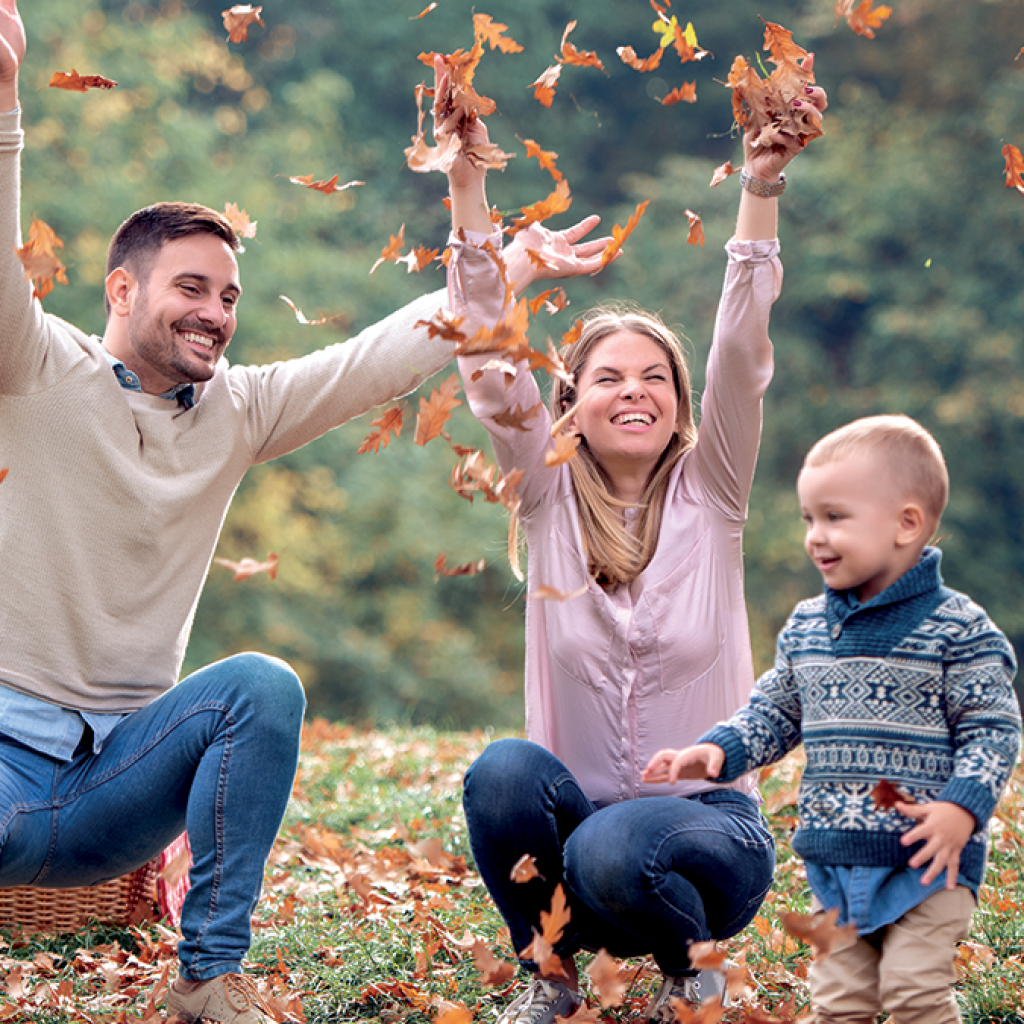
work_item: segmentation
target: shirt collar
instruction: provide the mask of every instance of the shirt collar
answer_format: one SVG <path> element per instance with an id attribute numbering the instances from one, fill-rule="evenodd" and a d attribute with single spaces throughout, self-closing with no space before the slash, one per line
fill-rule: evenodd
<path id="1" fill-rule="evenodd" d="M 136 374 L 129 370 L 123 362 L 119 360 L 104 348 L 104 353 L 122 388 L 130 391 L 142 392 L 141 384 Z M 169 400 L 176 400 L 179 406 L 185 409 L 191 409 L 195 404 L 195 385 L 191 382 L 186 382 L 177 385 L 157 397 Z"/>
<path id="2" fill-rule="evenodd" d="M 862 604 L 855 596 L 853 590 L 836 591 L 826 586 L 825 590 L 828 607 L 841 622 L 856 612 L 899 602 L 915 597 L 942 586 L 943 582 L 940 569 L 941 550 L 928 545 L 924 550 L 918 563 L 883 591 Z"/>

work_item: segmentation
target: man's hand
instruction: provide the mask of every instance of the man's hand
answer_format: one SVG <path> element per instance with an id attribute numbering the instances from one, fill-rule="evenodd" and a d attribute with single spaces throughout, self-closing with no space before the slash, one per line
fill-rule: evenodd
<path id="1" fill-rule="evenodd" d="M 26 36 L 22 20 L 18 11 L 17 0 L 0 0 L 0 110 L 9 111 L 18 106 L 17 89 L 18 71 L 26 53 Z"/>
<path id="2" fill-rule="evenodd" d="M 943 801 L 909 804 L 897 801 L 895 807 L 900 813 L 917 821 L 917 825 L 901 837 L 901 844 L 907 847 L 923 840 L 925 844 L 911 859 L 908 864 L 915 869 L 931 862 L 921 881 L 925 885 L 929 884 L 945 869 L 947 873 L 945 889 L 956 889 L 960 854 L 976 827 L 976 821 L 970 813 L 954 803 Z"/>
<path id="3" fill-rule="evenodd" d="M 516 295 L 521 295 L 535 280 L 563 278 L 593 274 L 601 270 L 601 255 L 611 238 L 605 237 L 583 242 L 579 241 L 599 223 L 600 217 L 593 215 L 562 231 L 551 231 L 536 222 L 518 233 L 503 253 L 509 280 Z"/>
<path id="4" fill-rule="evenodd" d="M 657 752 L 651 759 L 641 775 L 645 783 L 674 783 L 681 779 L 703 780 L 717 778 L 723 766 L 725 758 L 724 751 L 716 744 L 705 743 L 680 750 L 664 749 Z"/>

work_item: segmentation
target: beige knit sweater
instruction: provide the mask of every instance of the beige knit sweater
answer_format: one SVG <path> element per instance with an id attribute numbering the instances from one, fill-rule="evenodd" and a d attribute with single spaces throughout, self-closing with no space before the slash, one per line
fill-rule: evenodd
<path id="1" fill-rule="evenodd" d="M 450 361 L 452 346 L 413 326 L 445 305 L 444 291 L 425 296 L 352 339 L 304 357 L 258 367 L 229 366 L 222 358 L 211 381 L 197 388 L 196 407 L 184 411 L 164 398 L 122 390 L 97 339 L 42 311 L 14 253 L 19 235 L 21 131 L 17 114 L 0 114 L 0 467 L 10 471 L 0 485 L 0 682 L 69 708 L 107 712 L 137 710 L 176 682 L 198 600 L 230 500 L 247 468 L 293 450 L 353 417 L 411 390 Z"/>

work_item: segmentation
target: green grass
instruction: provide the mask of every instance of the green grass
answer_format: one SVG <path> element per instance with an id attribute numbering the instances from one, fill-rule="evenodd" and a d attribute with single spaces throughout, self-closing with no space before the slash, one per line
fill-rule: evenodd
<path id="1" fill-rule="evenodd" d="M 515 960 L 506 932 L 472 866 L 460 800 L 462 772 L 490 739 L 485 733 L 439 733 L 428 729 L 363 731 L 316 722 L 307 730 L 295 793 L 268 868 L 248 968 L 277 999 L 281 1014 L 319 1024 L 373 1020 L 422 1024 L 445 1016 L 445 1024 L 468 1020 L 450 1009 L 463 1006 L 478 1022 L 493 1020 L 515 984 L 487 990 L 481 983 L 468 946 L 481 938 L 500 959 Z M 91 928 L 59 938 L 24 937 L 5 930 L 0 948 L 0 1019 L 36 1024 L 153 1024 L 162 1019 L 161 978 L 173 977 L 175 936 L 162 926 L 137 929 Z M 1024 880 L 1022 876 L 1024 775 L 1019 770 L 996 819 L 990 870 L 970 939 L 960 950 L 958 992 L 966 1024 L 1024 1024 Z M 808 909 L 803 869 L 787 843 L 796 821 L 792 797 L 800 762 L 792 757 L 761 777 L 778 845 L 776 882 L 755 923 L 726 945 L 730 957 L 743 959 L 749 968 L 752 1004 L 786 1022 L 807 1011 L 806 974 L 810 952 L 783 932 L 779 912 Z M 655 985 L 655 973 L 640 960 L 627 963 L 639 972 L 621 1007 L 602 1012 L 610 1022 L 637 1018 Z M 723 1021 L 743 1022 L 743 1010 L 732 1009 Z"/>

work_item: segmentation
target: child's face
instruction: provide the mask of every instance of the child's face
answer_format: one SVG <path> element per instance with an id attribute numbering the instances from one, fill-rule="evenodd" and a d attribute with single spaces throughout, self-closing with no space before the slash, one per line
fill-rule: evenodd
<path id="1" fill-rule="evenodd" d="M 835 590 L 853 590 L 862 603 L 879 594 L 907 571 L 917 560 L 920 551 L 903 543 L 906 501 L 892 480 L 889 470 L 876 456 L 857 454 L 818 467 L 805 467 L 800 473 L 797 486 L 802 515 L 806 525 L 805 548 L 829 587 Z"/>

